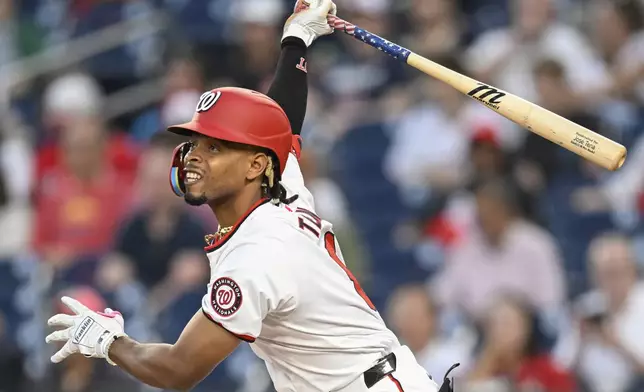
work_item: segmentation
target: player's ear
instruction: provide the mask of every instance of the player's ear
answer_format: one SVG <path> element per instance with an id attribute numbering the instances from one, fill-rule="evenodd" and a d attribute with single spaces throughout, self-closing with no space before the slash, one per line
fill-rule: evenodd
<path id="1" fill-rule="evenodd" d="M 268 164 L 268 156 L 264 153 L 252 153 L 249 157 L 250 164 L 246 176 L 247 180 L 252 181 L 263 176 L 265 171 Z"/>

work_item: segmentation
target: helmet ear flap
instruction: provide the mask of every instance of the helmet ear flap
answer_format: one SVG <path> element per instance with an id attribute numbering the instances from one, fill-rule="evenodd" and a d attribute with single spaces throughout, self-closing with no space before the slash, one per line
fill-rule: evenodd
<path id="1" fill-rule="evenodd" d="M 172 190 L 178 197 L 185 197 L 185 183 L 184 160 L 190 148 L 189 143 L 185 142 L 175 148 L 173 153 L 171 166 L 169 176 L 170 185 Z"/>

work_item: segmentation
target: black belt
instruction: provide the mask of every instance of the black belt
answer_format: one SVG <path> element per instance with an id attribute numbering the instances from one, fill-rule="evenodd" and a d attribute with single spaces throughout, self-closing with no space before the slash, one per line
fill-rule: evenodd
<path id="1" fill-rule="evenodd" d="M 367 388 L 369 389 L 382 379 L 396 370 L 397 362 L 394 353 L 390 353 L 378 361 L 376 365 L 364 372 L 363 377 Z M 444 377 L 443 383 L 438 392 L 453 392 L 452 382 L 448 377 L 450 373 L 461 364 L 457 363 L 448 370 Z M 428 375 L 431 380 L 433 378 Z"/>
<path id="2" fill-rule="evenodd" d="M 363 376 L 365 384 L 368 389 L 375 385 L 378 382 L 388 375 L 392 373 L 396 370 L 396 358 L 394 354 L 395 353 L 391 353 L 380 359 L 376 365 L 364 372 Z"/>

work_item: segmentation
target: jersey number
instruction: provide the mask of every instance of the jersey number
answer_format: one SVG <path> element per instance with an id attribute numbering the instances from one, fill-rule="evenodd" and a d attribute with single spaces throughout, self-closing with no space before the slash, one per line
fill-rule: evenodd
<path id="1" fill-rule="evenodd" d="M 356 291 L 372 310 L 376 310 L 375 306 L 366 294 L 355 277 L 342 261 L 338 255 L 336 249 L 335 235 L 330 232 L 326 232 L 324 235 L 325 248 L 330 256 L 335 262 L 347 275 L 352 282 Z M 299 217 L 299 225 L 300 229 L 308 231 L 312 233 L 319 238 L 320 236 L 320 231 L 322 227 L 320 218 L 312 212 L 302 208 L 297 208 L 296 213 L 303 215 Z"/>

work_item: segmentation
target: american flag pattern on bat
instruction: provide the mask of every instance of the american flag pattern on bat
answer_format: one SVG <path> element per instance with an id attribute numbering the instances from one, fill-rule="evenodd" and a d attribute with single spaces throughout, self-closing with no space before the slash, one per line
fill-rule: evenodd
<path id="1" fill-rule="evenodd" d="M 328 19 L 329 23 L 336 29 L 353 36 L 363 42 L 387 54 L 396 59 L 406 63 L 411 53 L 411 51 L 401 46 L 391 42 L 375 34 L 369 32 L 344 20 L 329 14 Z"/>

